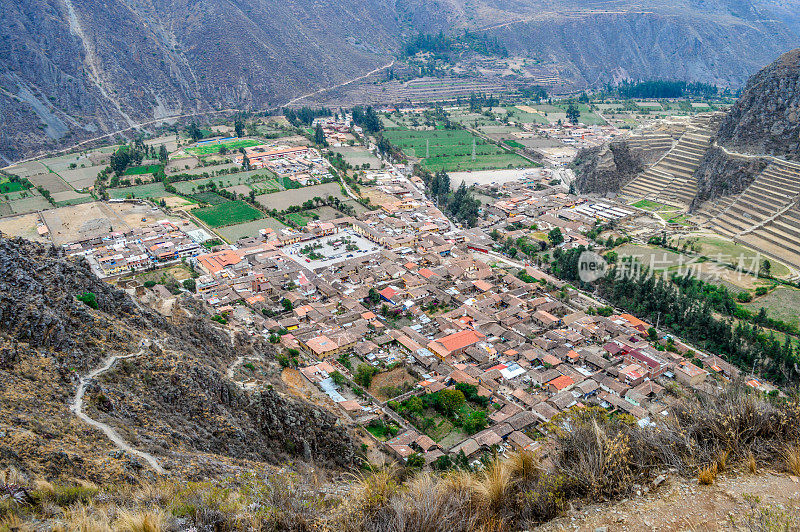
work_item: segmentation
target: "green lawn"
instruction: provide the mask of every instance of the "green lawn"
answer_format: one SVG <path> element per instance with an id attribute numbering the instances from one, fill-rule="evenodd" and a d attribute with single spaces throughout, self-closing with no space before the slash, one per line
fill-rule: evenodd
<path id="1" fill-rule="evenodd" d="M 142 166 L 138 166 L 130 167 L 124 171 L 124 175 L 139 175 L 158 172 L 162 167 L 161 165 L 144 165 Z"/>
<path id="2" fill-rule="evenodd" d="M 225 226 L 247 222 L 263 218 L 264 214 L 243 201 L 237 200 L 202 208 L 192 210 L 191 214 L 212 228 Z"/>
<path id="3" fill-rule="evenodd" d="M 201 156 L 215 154 L 219 153 L 220 148 L 224 145 L 229 151 L 235 151 L 241 148 L 252 147 L 263 143 L 262 142 L 254 139 L 237 139 L 232 141 L 221 142 L 215 141 L 188 148 L 184 151 Z"/>
<path id="4" fill-rule="evenodd" d="M 641 200 L 632 204 L 632 206 L 641 209 L 649 211 L 658 211 L 669 208 L 667 205 L 656 202 L 649 200 Z"/>
<path id="5" fill-rule="evenodd" d="M 757 262 L 763 261 L 766 257 L 751 249 L 733 242 L 709 236 L 703 236 L 697 239 L 701 254 L 719 262 L 728 263 L 738 266 L 741 260 L 745 269 L 750 269 Z M 786 276 L 790 273 L 788 268 L 780 262 L 770 259 L 771 271 L 772 275 L 779 278 Z"/>

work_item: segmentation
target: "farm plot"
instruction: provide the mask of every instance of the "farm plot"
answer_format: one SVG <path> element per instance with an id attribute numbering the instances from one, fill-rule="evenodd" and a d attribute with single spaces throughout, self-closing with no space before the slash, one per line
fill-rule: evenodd
<path id="1" fill-rule="evenodd" d="M 96 166 L 95 167 L 91 167 L 63 170 L 58 173 L 70 186 L 76 189 L 81 189 L 93 186 L 102 167 Z"/>
<path id="2" fill-rule="evenodd" d="M 37 193 L 37 194 L 28 196 L 28 197 L 16 199 L 9 202 L 11 209 L 14 214 L 20 214 L 49 209 L 53 206 L 43 197 Z"/>
<path id="3" fill-rule="evenodd" d="M 226 163 L 224 164 L 201 167 L 203 166 L 187 169 L 180 169 L 170 172 L 170 175 L 185 175 L 198 176 L 198 178 L 206 178 L 211 176 L 215 172 L 219 172 L 220 170 L 224 170 L 228 171 L 232 168 L 240 168 L 239 166 L 233 163 Z"/>
<path id="4" fill-rule="evenodd" d="M 267 170 L 261 169 L 216 176 L 187 181 L 180 181 L 172 183 L 178 192 L 184 194 L 189 194 L 194 193 L 200 190 L 200 185 L 207 185 L 213 181 L 217 187 L 223 188 L 241 185 L 247 185 L 267 181 L 274 178 L 274 174 Z"/>
<path id="5" fill-rule="evenodd" d="M 745 305 L 751 312 L 757 312 L 762 307 L 766 309 L 770 317 L 796 325 L 800 324 L 800 290 L 789 288 L 784 286 L 780 286 L 764 296 L 760 297 Z"/>
<path id="6" fill-rule="evenodd" d="M 29 177 L 28 180 L 35 186 L 40 186 L 52 193 L 62 192 L 72 190 L 72 187 L 63 179 L 58 174 L 52 173 L 46 173 L 44 174 L 39 174 Z"/>
<path id="7" fill-rule="evenodd" d="M 35 213 L 22 215 L 5 217 L 7 218 L 0 219 L 0 231 L 6 235 L 23 237 L 29 240 L 44 242 L 49 242 L 49 238 L 40 235 L 37 230 L 39 223 L 39 215 Z"/>
<path id="8" fill-rule="evenodd" d="M 217 205 L 228 202 L 229 200 L 213 192 L 199 192 L 188 197 L 200 203 L 205 203 L 211 205 Z"/>
<path id="9" fill-rule="evenodd" d="M 241 224 L 231 225 L 217 229 L 217 232 L 228 242 L 233 243 L 242 238 L 249 237 L 253 237 L 258 235 L 260 229 L 271 228 L 277 232 L 286 227 L 286 226 L 279 221 L 271 217 L 261 218 L 261 219 Z"/>
<path id="10" fill-rule="evenodd" d="M 124 171 L 124 175 L 133 175 L 154 174 L 163 168 L 162 165 L 156 164 L 152 164 L 148 165 L 144 165 L 129 167 Z"/>
<path id="11" fill-rule="evenodd" d="M 374 156 L 371 151 L 363 147 L 356 147 L 345 146 L 332 148 L 333 152 L 341 154 L 344 159 L 347 163 L 357 167 L 360 167 L 368 163 L 370 168 L 379 168 L 381 164 L 381 160 Z"/>
<path id="12" fill-rule="evenodd" d="M 34 175 L 49 173 L 50 170 L 41 162 L 37 161 L 29 161 L 27 162 L 11 166 L 5 169 L 7 172 L 18 176 L 27 178 Z"/>
<path id="13" fill-rule="evenodd" d="M 222 204 L 192 210 L 191 214 L 212 228 L 220 227 L 244 223 L 264 218 L 264 214 L 243 201 L 239 200 L 227 202 Z"/>
<path id="14" fill-rule="evenodd" d="M 300 188 L 269 194 L 265 194 L 257 196 L 256 200 L 268 209 L 284 210 L 291 205 L 299 205 L 308 200 L 318 197 L 325 199 L 329 196 L 333 196 L 342 199 L 348 199 L 342 194 L 340 185 L 337 183 L 327 183 L 323 184 Z"/>
<path id="15" fill-rule="evenodd" d="M 88 194 L 81 194 L 72 190 L 54 193 L 53 192 L 52 197 L 58 207 L 62 207 L 60 206 L 74 205 L 93 201 L 93 197 Z"/>
<path id="16" fill-rule="evenodd" d="M 531 166 L 529 162 L 523 158 L 475 136 L 464 130 L 389 130 L 384 133 L 387 139 L 408 154 L 421 159 L 424 165 L 431 171 L 443 170 L 448 171 L 488 169 Z"/>
<path id="17" fill-rule="evenodd" d="M 135 186 L 120 188 L 108 189 L 108 194 L 111 199 L 138 198 L 160 198 L 168 195 L 162 182 L 154 182 Z"/>
<path id="18" fill-rule="evenodd" d="M 254 139 L 236 139 L 228 141 L 212 141 L 203 143 L 193 147 L 186 148 L 185 152 L 200 156 L 215 154 L 219 153 L 222 146 L 226 147 L 228 151 L 235 151 L 241 148 L 246 148 L 262 144 L 261 141 Z"/>

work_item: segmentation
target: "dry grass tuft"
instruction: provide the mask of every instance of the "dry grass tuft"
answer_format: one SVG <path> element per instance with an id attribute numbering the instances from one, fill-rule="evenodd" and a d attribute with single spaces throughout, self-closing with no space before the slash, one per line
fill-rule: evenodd
<path id="1" fill-rule="evenodd" d="M 66 529 L 72 532 L 111 532 L 112 530 L 109 524 L 108 516 L 103 512 L 95 508 L 92 508 L 83 504 L 76 504 L 66 510 L 64 519 Z"/>
<path id="2" fill-rule="evenodd" d="M 535 481 L 541 473 L 541 464 L 537 457 L 533 452 L 527 451 L 513 452 L 508 458 L 506 463 L 513 478 L 525 483 Z"/>
<path id="3" fill-rule="evenodd" d="M 133 512 L 122 509 L 119 513 L 114 525 L 115 532 L 162 532 L 166 529 L 168 522 L 167 516 L 159 510 L 155 511 Z"/>
<path id="4" fill-rule="evenodd" d="M 479 501 L 493 511 L 496 512 L 505 507 L 510 501 L 512 493 L 512 488 L 515 482 L 512 474 L 512 470 L 503 461 L 495 460 L 486 468 L 475 484 L 474 489 Z"/>
<path id="5" fill-rule="evenodd" d="M 757 463 L 755 457 L 752 452 L 750 452 L 746 460 L 746 464 L 748 469 L 751 474 L 756 474 L 757 470 Z"/>
<path id="6" fill-rule="evenodd" d="M 699 484 L 704 485 L 712 485 L 716 479 L 718 472 L 718 466 L 716 462 L 708 466 L 700 469 L 697 476 Z"/>
<path id="7" fill-rule="evenodd" d="M 727 470 L 728 462 L 728 458 L 730 454 L 727 450 L 720 451 L 720 452 L 716 462 L 718 468 L 718 472 L 723 472 Z"/>
<path id="8" fill-rule="evenodd" d="M 800 445 L 788 445 L 784 450 L 783 456 L 787 470 L 793 475 L 800 476 Z"/>

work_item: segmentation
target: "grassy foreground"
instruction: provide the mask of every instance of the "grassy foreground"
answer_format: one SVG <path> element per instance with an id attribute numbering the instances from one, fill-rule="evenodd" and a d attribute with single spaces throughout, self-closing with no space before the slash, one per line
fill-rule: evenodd
<path id="1" fill-rule="evenodd" d="M 150 532 L 191 529 L 220 531 L 237 530 L 426 531 L 492 531 L 528 529 L 559 515 L 575 500 L 603 501 L 621 499 L 669 470 L 710 485 L 718 475 L 731 470 L 754 471 L 765 465 L 800 476 L 800 406 L 796 399 L 771 401 L 736 386 L 717 398 L 679 399 L 672 415 L 655 426 L 642 426 L 625 416 L 611 416 L 600 408 L 573 409 L 556 417 L 548 428 L 555 444 L 545 461 L 528 451 L 492 460 L 479 470 L 453 470 L 442 473 L 421 472 L 412 468 L 383 467 L 331 480 L 311 466 L 287 467 L 267 476 L 241 472 L 208 482 L 156 479 L 132 485 L 98 487 L 89 483 L 66 483 L 30 478 L 11 468 L 0 478 L 0 530 L 72 530 Z"/>

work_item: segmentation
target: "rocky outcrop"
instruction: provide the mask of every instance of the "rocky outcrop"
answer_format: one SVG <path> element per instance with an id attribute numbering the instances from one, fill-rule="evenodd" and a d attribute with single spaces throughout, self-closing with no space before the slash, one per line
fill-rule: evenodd
<path id="1" fill-rule="evenodd" d="M 783 55 L 777 60 L 760 71 L 749 80 L 741 96 L 722 122 L 717 137 L 717 143 L 732 150 L 757 155 L 765 154 L 778 156 L 793 160 L 800 160 L 800 49 L 795 49 Z"/>
<path id="2" fill-rule="evenodd" d="M 694 175 L 697 180 L 697 193 L 691 205 L 690 210 L 698 208 L 703 202 L 723 196 L 740 193 L 746 189 L 767 166 L 770 162 L 765 158 L 740 157 L 730 155 L 718 147 L 711 147 L 704 156 Z"/>
<path id="3" fill-rule="evenodd" d="M 574 161 L 573 166 L 577 177 L 576 182 L 576 189 L 582 193 L 594 193 L 603 194 L 611 192 L 616 192 L 625 184 L 665 153 L 666 149 L 658 150 L 644 149 L 639 145 L 632 145 L 626 137 L 611 142 L 605 145 L 581 150 Z"/>

